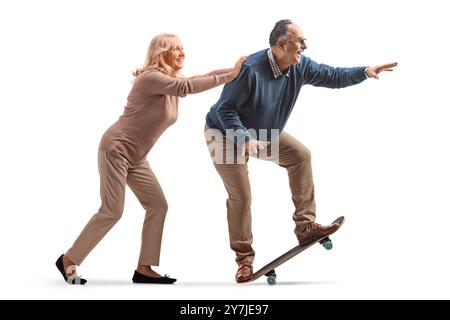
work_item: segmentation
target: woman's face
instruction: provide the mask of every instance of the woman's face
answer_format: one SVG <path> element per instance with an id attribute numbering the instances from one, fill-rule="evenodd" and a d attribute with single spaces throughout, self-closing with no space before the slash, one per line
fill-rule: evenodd
<path id="1" fill-rule="evenodd" d="M 177 38 L 176 38 L 172 40 L 171 48 L 166 52 L 166 56 L 165 57 L 167 64 L 171 66 L 174 70 L 176 72 L 183 68 L 184 64 L 183 66 L 185 56 L 183 47 L 181 41 Z"/>

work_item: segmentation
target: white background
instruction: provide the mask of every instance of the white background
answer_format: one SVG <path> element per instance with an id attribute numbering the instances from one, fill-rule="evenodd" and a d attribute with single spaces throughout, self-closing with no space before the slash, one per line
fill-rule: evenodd
<path id="1" fill-rule="evenodd" d="M 1 117 L 0 196 L 1 298 L 250 299 L 371 298 L 382 299 L 449 298 L 450 268 L 448 242 L 450 173 L 448 79 L 449 75 L 448 20 L 443 1 L 260 1 L 159 1 L 1 1 L 0 3 L 0 97 Z M 167 130 L 150 153 L 148 158 L 164 189 L 169 205 L 163 240 L 160 271 L 180 279 L 174 286 L 137 286 L 130 283 L 138 256 L 144 211 L 128 189 L 124 217 L 85 260 L 79 271 L 90 281 L 86 287 L 67 287 L 53 264 L 56 258 L 68 248 L 100 204 L 97 165 L 97 147 L 102 134 L 121 114 L 130 88 L 131 71 L 142 64 L 150 38 L 161 32 L 173 32 L 180 36 L 186 51 L 184 75 L 189 76 L 232 65 L 239 56 L 252 53 L 268 47 L 268 36 L 275 22 L 288 17 L 301 26 L 308 41 L 307 55 L 318 61 L 337 66 L 362 66 L 399 61 L 395 72 L 382 74 L 379 81 L 369 80 L 357 86 L 340 90 L 304 87 L 286 129 L 312 150 L 319 223 L 327 223 L 344 214 L 348 221 L 333 238 L 335 248 L 328 253 L 318 245 L 278 268 L 278 286 L 267 286 L 263 278 L 247 286 L 234 283 L 236 267 L 228 242 L 224 187 L 209 158 L 202 134 L 205 114 L 220 95 L 221 87 L 181 99 L 179 121 Z M 253 197 L 253 229 L 257 268 L 295 245 L 292 219 L 293 210 L 285 171 L 270 163 L 250 160 L 250 169 Z"/>

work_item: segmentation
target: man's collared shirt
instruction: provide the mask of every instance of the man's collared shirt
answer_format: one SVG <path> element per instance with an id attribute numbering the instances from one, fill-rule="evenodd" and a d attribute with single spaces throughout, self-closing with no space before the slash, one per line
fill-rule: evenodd
<path id="1" fill-rule="evenodd" d="M 268 57 L 271 68 L 275 79 L 283 75 L 273 55 L 271 48 L 269 48 L 267 52 Z M 289 69 L 286 74 L 287 77 L 289 77 Z"/>

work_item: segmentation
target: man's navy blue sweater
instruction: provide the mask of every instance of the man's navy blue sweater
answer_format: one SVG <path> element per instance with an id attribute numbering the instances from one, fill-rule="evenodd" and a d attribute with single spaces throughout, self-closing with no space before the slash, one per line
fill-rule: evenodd
<path id="1" fill-rule="evenodd" d="M 267 129 L 269 133 L 267 139 L 270 139 L 270 129 L 278 129 L 280 135 L 294 106 L 301 88 L 304 84 L 330 88 L 341 88 L 357 84 L 366 79 L 364 71 L 366 67 L 346 68 L 334 68 L 324 64 L 319 64 L 307 57 L 302 55 L 300 64 L 292 65 L 281 77 L 275 78 L 265 49 L 249 56 L 243 65 L 240 73 L 236 79 L 226 84 L 218 101 L 212 107 L 206 117 L 206 123 L 211 128 L 219 129 L 224 135 L 228 129 L 239 130 L 236 141 L 241 141 L 251 139 L 260 139 L 260 137 L 250 135 L 247 129 L 254 129 L 258 134 L 260 129 Z"/>

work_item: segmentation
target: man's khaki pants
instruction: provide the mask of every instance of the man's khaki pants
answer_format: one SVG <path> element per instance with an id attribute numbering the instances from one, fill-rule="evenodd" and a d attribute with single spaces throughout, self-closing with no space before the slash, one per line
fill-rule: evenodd
<path id="1" fill-rule="evenodd" d="M 237 146 L 218 133 L 218 130 L 212 130 L 205 126 L 205 136 L 209 151 L 217 171 L 222 179 L 228 193 L 227 206 L 227 215 L 229 231 L 230 246 L 236 253 L 236 261 L 239 265 L 244 262 L 253 262 L 255 253 L 252 247 L 251 210 L 251 190 L 248 172 L 248 155 L 242 161 L 238 161 L 241 150 L 237 150 Z M 274 162 L 287 170 L 292 197 L 295 208 L 293 216 L 297 229 L 302 230 L 307 224 L 315 221 L 315 212 L 314 189 L 312 173 L 310 152 L 303 144 L 284 131 L 277 141 L 269 146 L 268 154 L 258 154 L 258 158 Z M 230 148 L 234 148 L 234 156 L 226 158 L 227 151 L 230 152 Z"/>
<path id="2" fill-rule="evenodd" d="M 124 157 L 117 155 L 112 155 L 104 151 L 99 151 L 98 158 L 98 165 L 100 177 L 100 192 L 102 204 L 99 210 L 91 219 L 66 254 L 68 258 L 79 266 L 89 253 L 118 221 L 121 217 L 124 209 L 125 188 L 127 184 L 135 194 L 146 212 L 142 232 L 142 239 L 139 264 L 146 265 L 158 266 L 159 262 L 161 242 L 165 218 L 168 207 L 162 190 L 156 177 L 152 171 L 147 161 L 135 166 L 131 165 Z"/>

